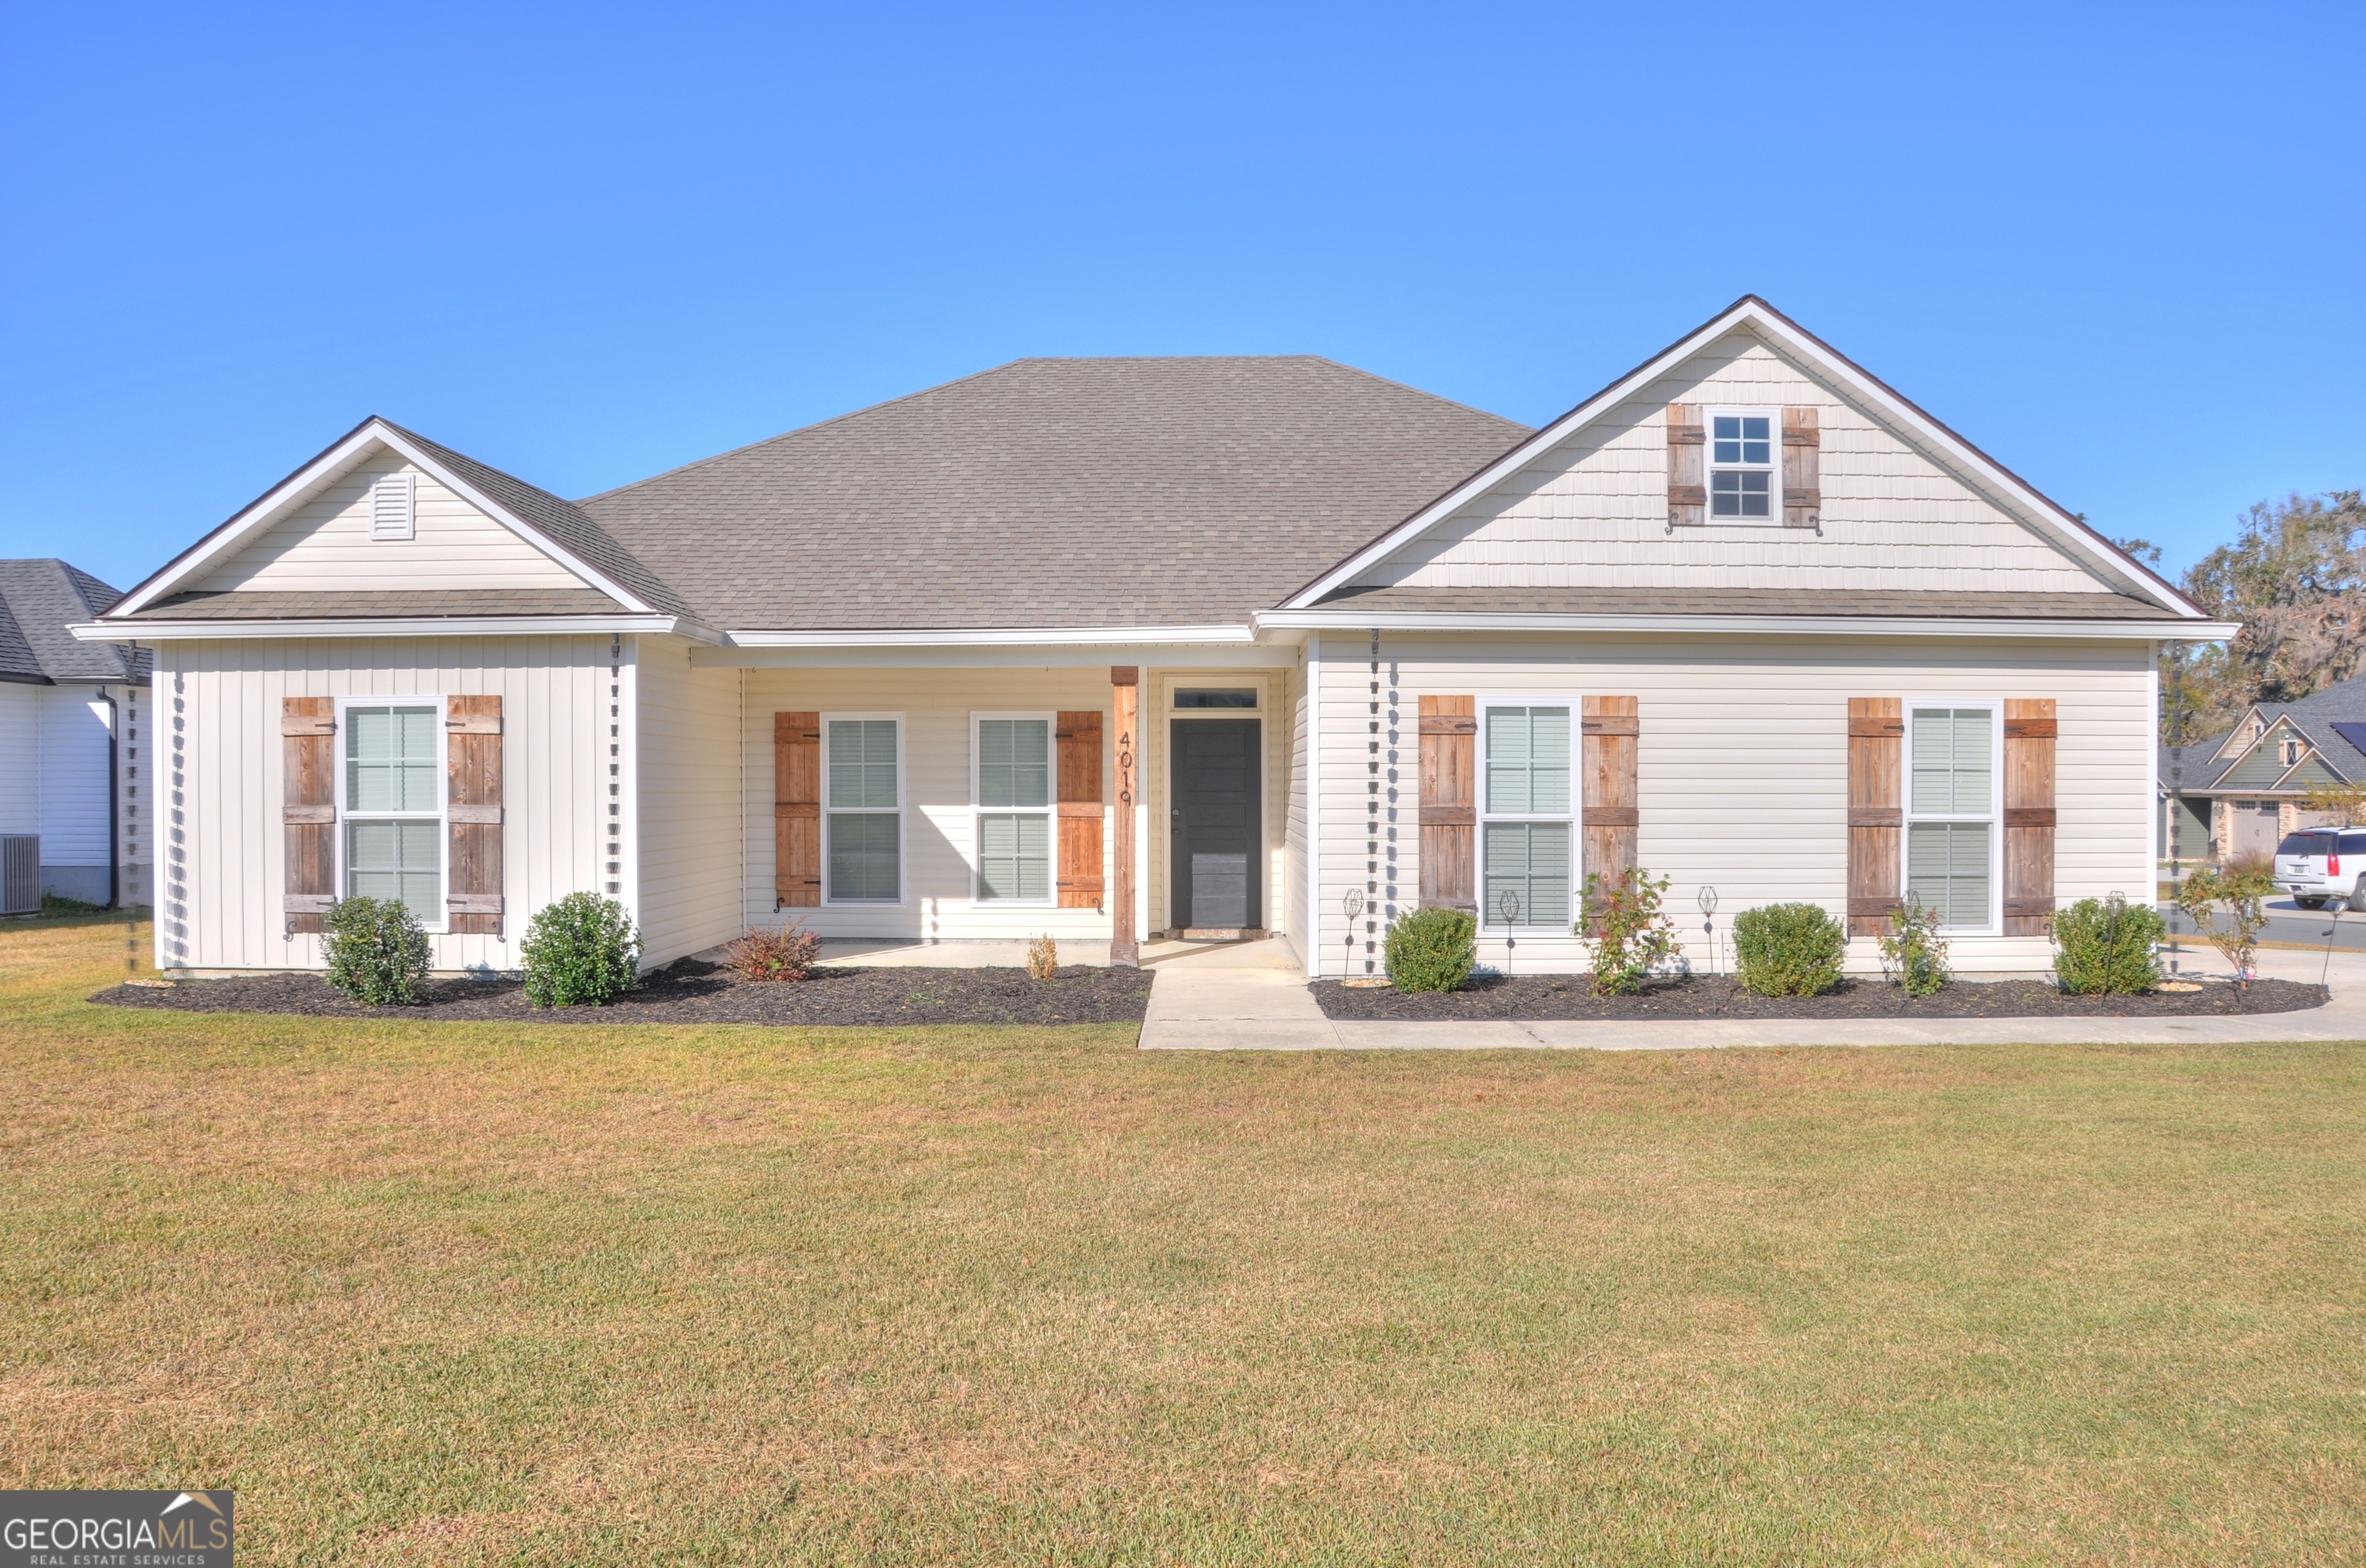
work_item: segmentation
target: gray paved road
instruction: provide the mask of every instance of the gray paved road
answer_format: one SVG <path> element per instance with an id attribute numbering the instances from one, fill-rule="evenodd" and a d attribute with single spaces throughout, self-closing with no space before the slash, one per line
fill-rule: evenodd
<path id="1" fill-rule="evenodd" d="M 2366 951 L 2366 914 L 2341 914 L 2338 919 L 2327 911 L 2302 911 L 2288 897 L 2269 902 L 2270 922 L 2259 940 L 2322 948 L 2329 944 L 2337 951 Z M 2173 935 L 2192 936 L 2194 927 L 2172 904 L 2163 903 L 2159 908 Z"/>

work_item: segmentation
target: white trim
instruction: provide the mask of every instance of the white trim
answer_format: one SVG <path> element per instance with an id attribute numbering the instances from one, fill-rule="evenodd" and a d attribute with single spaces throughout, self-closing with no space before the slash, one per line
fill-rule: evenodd
<path id="1" fill-rule="evenodd" d="M 1784 525 L 1782 467 L 1783 435 L 1783 412 L 1781 407 L 1716 405 L 1703 408 L 1704 443 L 1703 483 L 1705 498 L 1703 514 L 1705 525 L 1753 527 Z M 1721 466 L 1737 472 L 1764 472 L 1768 477 L 1769 513 L 1756 520 L 1743 515 L 1719 516 L 1715 512 L 1715 477 L 1720 466 L 1714 458 L 1716 441 L 1714 421 L 1718 416 L 1764 419 L 1768 420 L 1770 459 L 1766 464 L 1735 463 Z"/>
<path id="2" fill-rule="evenodd" d="M 1264 716 L 1271 705 L 1271 694 L 1266 676 L 1260 671 L 1253 671 L 1234 677 L 1210 675 L 1206 673 L 1161 674 L 1162 706 L 1177 717 Z M 1249 708 L 1180 708 L 1175 700 L 1178 692 L 1185 690 L 1248 690 L 1256 699 Z"/>
<path id="3" fill-rule="evenodd" d="M 821 734 L 818 790 L 820 796 L 822 908 L 889 908 L 908 905 L 908 784 L 906 750 L 909 726 L 905 713 L 898 711 L 838 711 L 818 714 Z M 892 721 L 896 727 L 896 807 L 892 809 L 898 828 L 897 888 L 895 899 L 835 897 L 830 876 L 830 818 L 839 811 L 829 803 L 831 728 L 833 721 Z M 843 807 L 848 815 L 887 815 L 886 809 L 874 807 Z"/>
<path id="4" fill-rule="evenodd" d="M 969 860 L 972 902 L 997 908 L 1057 908 L 1059 856 L 1058 723 L 1056 711 L 981 711 L 969 714 L 969 795 L 971 841 Z M 995 720 L 1033 720 L 1044 723 L 1046 730 L 1046 803 L 1042 807 L 989 807 L 982 803 L 980 722 Z M 983 817 L 986 815 L 1038 815 L 1047 821 L 1047 895 L 1042 898 L 988 897 L 983 890 Z M 899 734 L 899 800 L 901 794 Z"/>
<path id="5" fill-rule="evenodd" d="M 1483 693 L 1474 694 L 1476 727 L 1473 737 L 1473 795 L 1472 883 L 1480 941 L 1492 931 L 1515 938 L 1525 935 L 1572 936 L 1582 898 L 1583 781 L 1583 699 L 1577 693 L 1538 692 L 1515 694 Z M 1488 713 L 1491 705 L 1508 708 L 1566 707 L 1570 719 L 1570 801 L 1567 814 L 1499 813 L 1491 809 L 1487 780 Z M 1568 823 L 1568 880 L 1570 912 L 1568 919 L 1549 924 L 1528 920 L 1502 927 L 1493 926 L 1485 905 L 1485 828 L 1491 820 L 1510 823 Z"/>
<path id="6" fill-rule="evenodd" d="M 449 782 L 448 733 L 448 698 L 442 694 L 341 696 L 335 699 L 335 732 L 332 750 L 335 768 L 334 898 L 349 897 L 347 851 L 349 828 L 354 820 L 406 822 L 433 820 L 437 825 L 438 893 L 436 919 L 421 923 L 430 934 L 448 934 L 450 834 L 447 810 Z M 347 796 L 349 745 L 352 734 L 349 715 L 354 709 L 424 708 L 432 712 L 435 742 L 435 809 L 432 811 L 354 811 Z"/>
<path id="7" fill-rule="evenodd" d="M 654 614 L 650 605 L 448 471 L 382 420 L 373 417 L 221 525 L 192 549 L 132 591 L 115 608 L 114 614 L 131 615 L 185 584 L 239 547 L 318 488 L 349 468 L 373 443 L 393 451 L 584 582 L 612 596 L 635 614 Z"/>
<path id="8" fill-rule="evenodd" d="M 1376 540 L 1354 553 L 1285 601 L 1283 609 L 1307 609 L 1491 490 L 1723 336 L 1746 328 L 1776 351 L 1805 362 L 1822 378 L 1836 385 L 1977 483 L 2023 524 L 2074 556 L 2090 561 L 2144 598 L 2189 621 L 2203 617 L 2145 571 L 2093 536 L 2060 506 L 2010 473 L 1839 355 L 1806 335 L 1760 299 L 1748 297 L 1520 444 Z"/>
<path id="9" fill-rule="evenodd" d="M 1018 645 L 1126 647 L 1152 644 L 1196 645 L 1238 645 L 1257 641 L 1255 626 L 1236 624 L 1210 626 L 1009 628 L 928 628 L 865 630 L 730 630 L 722 634 L 723 646 L 741 648 L 824 648 L 959 647 Z"/>
<path id="10" fill-rule="evenodd" d="M 654 615 L 588 615 L 534 616 L 402 616 L 303 619 L 208 620 L 78 623 L 67 628 L 78 640 L 122 644 L 182 640 L 371 637 L 455 637 L 644 633 L 678 636 L 708 644 L 719 641 L 719 635 L 686 618 Z"/>
<path id="11" fill-rule="evenodd" d="M 2159 863 L 2166 858 L 2169 841 L 2165 837 L 2169 818 L 2167 812 L 2154 808 L 2156 799 L 2162 795 L 2162 780 L 2158 777 L 2161 726 L 2161 682 L 2159 660 L 2160 643 L 2152 644 L 2148 659 L 2148 720 L 2146 739 L 2147 764 L 2145 771 L 2146 808 L 2152 821 L 2151 857 L 2146 874 L 2152 880 L 2141 885 L 2157 890 Z"/>
<path id="12" fill-rule="evenodd" d="M 1939 822 L 1985 822 L 1989 826 L 1989 924 L 1979 929 L 1942 925 L 1937 930 L 1942 937 L 1992 937 L 2003 935 L 2003 779 L 2005 771 L 2003 699 L 1994 697 L 1924 696 L 1904 698 L 1902 746 L 1900 763 L 1900 815 L 1898 889 L 1910 897 L 1910 830 L 1917 820 Z M 1914 715 L 1917 708 L 1984 709 L 1989 712 L 1991 734 L 1989 807 L 1985 817 L 1955 813 L 1918 813 L 1913 807 Z"/>
<path id="13" fill-rule="evenodd" d="M 1284 609 L 1257 614 L 1259 628 L 1347 629 L 1374 627 L 1400 631 L 1449 631 L 1666 633 L 1684 635 L 1776 635 L 2118 639 L 2157 639 L 2164 629 L 2158 621 L 2120 621 L 1663 614 L 1636 615 Z M 2218 640 L 2240 630 L 2237 623 L 2181 623 L 2179 640 Z"/>
<path id="14" fill-rule="evenodd" d="M 1320 631 L 1307 638 L 1303 662 L 1306 683 L 1307 722 L 1305 832 L 1307 897 L 1302 958 L 1309 981 L 1321 979 L 1324 945 L 1322 939 L 1322 848 L 1320 804 L 1322 799 L 1322 666 Z"/>
<path id="15" fill-rule="evenodd" d="M 614 752 L 609 760 L 618 764 L 614 778 L 621 786 L 614 797 L 619 805 L 619 871 L 615 874 L 616 891 L 606 893 L 611 875 L 606 872 L 604 852 L 599 856 L 599 881 L 604 895 L 616 898 L 639 923 L 639 776 L 637 745 L 641 728 L 638 713 L 638 637 L 614 634 L 610 700 Z"/>

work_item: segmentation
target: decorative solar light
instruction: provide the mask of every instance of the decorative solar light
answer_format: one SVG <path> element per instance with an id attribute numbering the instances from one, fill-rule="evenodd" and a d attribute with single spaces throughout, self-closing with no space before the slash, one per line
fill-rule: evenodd
<path id="1" fill-rule="evenodd" d="M 1497 907 L 1506 927 L 1506 976 L 1510 974 L 1513 950 L 1515 946 L 1515 941 L 1510 930 L 1516 925 L 1522 907 L 1521 900 L 1515 891 L 1506 888 L 1498 897 Z"/>
<path id="2" fill-rule="evenodd" d="M 1713 972 L 1721 973 L 1715 936 L 1713 916 L 1719 901 L 1715 886 L 1704 885 L 1697 892 L 1696 900 L 1704 915 L 1704 931 L 1710 951 Z"/>
<path id="3" fill-rule="evenodd" d="M 1354 945 L 1356 938 L 1355 923 L 1367 907 L 1366 896 L 1360 888 L 1351 888 L 1342 898 L 1342 907 L 1346 919 L 1345 941 L 1346 952 L 1343 968 L 1343 976 L 1352 968 Z"/>

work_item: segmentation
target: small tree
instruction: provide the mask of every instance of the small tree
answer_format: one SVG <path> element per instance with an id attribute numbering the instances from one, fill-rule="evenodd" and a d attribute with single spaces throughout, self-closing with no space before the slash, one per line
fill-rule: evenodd
<path id="1" fill-rule="evenodd" d="M 420 999 L 420 989 L 428 969 L 432 948 L 421 922 L 401 901 L 354 896 L 335 902 L 324 917 L 328 983 L 356 999 L 372 1006 L 413 1005 Z"/>
<path id="2" fill-rule="evenodd" d="M 533 917 L 522 951 L 525 963 L 525 996 L 533 1006 L 606 1005 L 638 984 L 639 935 L 618 901 L 579 891 L 544 908 Z"/>
<path id="3" fill-rule="evenodd" d="M 1673 922 L 1661 907 L 1670 882 L 1665 877 L 1654 881 L 1639 867 L 1628 867 L 1610 879 L 1590 873 L 1584 883 L 1583 918 L 1575 929 L 1593 947 L 1592 990 L 1595 996 L 1628 995 L 1637 990 L 1654 966 L 1682 951 Z"/>
<path id="4" fill-rule="evenodd" d="M 2311 813 L 2338 816 L 2343 826 L 2366 826 L 2366 785 L 2325 783 L 2310 786 L 2304 795 L 2303 808 Z"/>
<path id="5" fill-rule="evenodd" d="M 2063 990 L 2074 994 L 2131 994 L 2150 991 L 2161 978 L 2157 949 L 2164 934 L 2164 923 L 2156 909 L 2144 905 L 2131 905 L 2116 893 L 2104 901 L 2088 897 L 2056 914 L 2051 936 L 2056 948 L 2055 966 Z"/>
<path id="6" fill-rule="evenodd" d="M 1947 964 L 1948 943 L 1935 935 L 1941 919 L 1938 911 L 1911 901 L 1891 912 L 1891 930 L 1878 940 L 1885 974 L 1898 982 L 1910 998 L 1933 995 L 1953 978 Z"/>
<path id="7" fill-rule="evenodd" d="M 2223 870 L 2205 866 L 2189 874 L 2176 888 L 2176 903 L 2203 936 L 2236 971 L 2238 986 L 2247 989 L 2255 971 L 2258 937 L 2268 922 L 2263 901 L 2275 889 L 2270 872 L 2260 869 Z M 2226 906 L 2222 924 L 2219 905 Z"/>

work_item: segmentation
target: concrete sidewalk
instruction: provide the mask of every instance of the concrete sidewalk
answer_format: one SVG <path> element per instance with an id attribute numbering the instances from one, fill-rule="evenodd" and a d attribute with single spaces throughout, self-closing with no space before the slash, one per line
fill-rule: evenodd
<path id="1" fill-rule="evenodd" d="M 1743 1046 L 1991 1044 L 2004 1043 L 2156 1044 L 2366 1040 L 2366 954 L 2335 952 L 2327 974 L 2335 999 L 2325 1008 L 2280 1014 L 2184 1019 L 1733 1021 L 1400 1022 L 1332 1021 L 1322 1015 L 1286 942 L 1269 941 L 1231 947 L 1174 952 L 1155 961 L 1156 977 L 1139 1043 L 1144 1049 L 1264 1050 L 1375 1049 L 1556 1049 L 1673 1050 Z M 2274 977 L 2315 983 L 2326 955 L 2284 950 L 2259 953 L 2260 973 Z M 2182 975 L 2209 977 L 2224 972 L 2214 953 L 2184 946 L 2177 955 Z"/>

